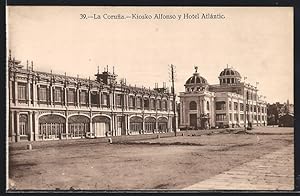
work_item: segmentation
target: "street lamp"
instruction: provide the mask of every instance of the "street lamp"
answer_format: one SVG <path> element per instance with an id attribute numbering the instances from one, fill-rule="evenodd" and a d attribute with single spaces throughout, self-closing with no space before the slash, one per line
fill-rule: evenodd
<path id="1" fill-rule="evenodd" d="M 175 65 L 171 64 L 171 77 L 172 87 L 173 103 L 173 107 L 174 117 L 172 122 L 174 127 L 173 127 L 175 135 L 175 137 L 177 136 L 176 123 L 176 99 L 175 88 L 174 79 L 175 81 L 174 74 L 174 66 Z"/>

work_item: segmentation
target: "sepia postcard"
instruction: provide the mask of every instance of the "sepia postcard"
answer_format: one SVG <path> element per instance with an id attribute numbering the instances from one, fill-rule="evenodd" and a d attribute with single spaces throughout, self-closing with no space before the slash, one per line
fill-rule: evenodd
<path id="1" fill-rule="evenodd" d="M 293 68 L 294 18 L 293 7 L 153 7 L 87 6 L 7 6 L 7 120 L 7 192 L 28 191 L 112 191 L 120 190 L 173 191 L 189 191 L 226 190 L 257 191 L 294 190 L 294 72 Z"/>

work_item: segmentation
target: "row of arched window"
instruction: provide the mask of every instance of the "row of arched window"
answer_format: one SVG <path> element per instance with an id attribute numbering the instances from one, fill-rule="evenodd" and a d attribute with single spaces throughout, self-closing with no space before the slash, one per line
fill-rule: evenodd
<path id="1" fill-rule="evenodd" d="M 101 106 L 109 107 L 113 103 L 110 103 L 110 97 L 109 93 L 105 92 L 101 92 L 101 99 L 99 100 L 100 96 L 100 92 L 92 91 L 89 94 L 88 90 L 81 89 L 67 88 L 65 92 L 64 87 L 56 87 L 50 88 L 49 86 L 41 85 L 37 87 L 37 100 L 39 104 L 50 104 L 50 103 L 62 105 L 63 104 L 72 105 L 76 105 L 78 104 L 86 106 L 87 105 L 97 106 L 101 104 Z M 137 97 L 133 96 L 129 96 L 129 107 L 134 108 L 142 109 L 142 108 L 146 109 L 155 110 L 155 109 L 160 110 L 167 110 L 168 108 L 173 109 L 172 105 L 168 106 L 168 101 L 165 99 L 158 99 Z M 18 98 L 19 102 L 26 101 L 27 97 L 27 91 L 28 91 L 26 83 L 18 83 Z M 116 94 L 115 103 L 117 107 L 121 107 L 124 104 L 123 95 Z M 33 100 L 33 91 L 34 90 L 30 89 L 30 99 Z M 50 95 L 50 91 L 52 91 L 52 98 Z M 89 95 L 90 97 L 90 104 L 89 101 Z"/>

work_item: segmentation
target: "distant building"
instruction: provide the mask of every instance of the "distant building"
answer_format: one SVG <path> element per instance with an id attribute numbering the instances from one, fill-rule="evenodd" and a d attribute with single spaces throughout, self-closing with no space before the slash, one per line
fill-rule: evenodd
<path id="1" fill-rule="evenodd" d="M 202 129 L 213 127 L 230 127 L 253 126 L 267 126 L 267 118 L 266 101 L 262 100 L 258 95 L 256 87 L 241 81 L 241 74 L 232 68 L 226 68 L 220 73 L 219 78 L 220 83 L 215 85 L 210 85 L 205 78 L 198 73 L 198 67 L 195 67 L 195 73 L 185 82 L 185 92 L 180 92 L 180 128 L 183 129 L 189 128 Z"/>
<path id="2" fill-rule="evenodd" d="M 172 131 L 172 124 L 174 115 L 173 106 L 173 97 L 166 87 L 158 88 L 150 89 L 127 85 L 125 81 L 117 82 L 116 77 L 118 76 L 113 72 L 109 72 L 108 67 L 104 72 L 95 74 L 96 79 L 86 79 L 82 78 L 43 72 L 33 70 L 33 64 L 24 68 L 20 61 L 12 59 L 11 54 L 8 61 L 9 77 L 9 131 L 8 133 L 9 141 L 19 141 L 24 140 L 31 141 L 44 140 L 71 139 L 89 137 L 99 137 L 141 134 L 150 134 L 158 132 L 168 132 Z"/>
<path id="3" fill-rule="evenodd" d="M 283 115 L 279 117 L 279 127 L 293 127 L 294 125 L 294 115 L 292 114 L 286 113 L 288 114 Z"/>
<path id="4" fill-rule="evenodd" d="M 279 125 L 279 118 L 284 115 L 289 114 L 293 115 L 294 113 L 294 105 L 289 103 L 289 100 L 287 100 L 287 102 L 282 104 L 282 103 L 277 102 L 272 104 L 268 104 L 267 108 L 268 116 L 268 124 L 271 125 Z"/>

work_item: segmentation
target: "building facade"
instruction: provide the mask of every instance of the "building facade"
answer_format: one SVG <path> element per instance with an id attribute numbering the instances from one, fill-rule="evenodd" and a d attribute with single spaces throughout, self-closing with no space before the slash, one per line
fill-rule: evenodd
<path id="1" fill-rule="evenodd" d="M 28 141 L 67 139 L 83 138 L 88 137 L 99 137 L 142 134 L 150 134 L 160 132 L 168 132 L 172 131 L 174 118 L 173 97 L 169 92 L 165 85 L 161 88 L 157 86 L 153 89 L 128 85 L 125 79 L 117 83 L 117 76 L 114 72 L 110 73 L 107 68 L 104 72 L 100 73 L 95 74 L 95 80 L 56 74 L 37 71 L 33 70 L 33 63 L 24 68 L 20 61 L 12 59 L 10 54 L 8 61 L 9 109 L 9 128 L 8 135 L 9 141 L 16 142 L 24 140 Z"/>
<path id="2" fill-rule="evenodd" d="M 195 73 L 185 82 L 185 92 L 180 92 L 180 128 L 185 129 L 189 128 L 192 129 L 205 129 L 213 127 L 232 127 L 265 126 L 267 125 L 267 103 L 259 96 L 257 87 L 241 81 L 241 74 L 232 68 L 226 68 L 220 73 L 219 78 L 220 83 L 215 85 L 210 85 L 205 78 L 198 73 L 198 67 L 195 67 Z"/>
<path id="3" fill-rule="evenodd" d="M 294 114 L 290 113 L 287 113 L 279 117 L 279 121 L 278 123 L 279 127 L 294 127 Z"/>

